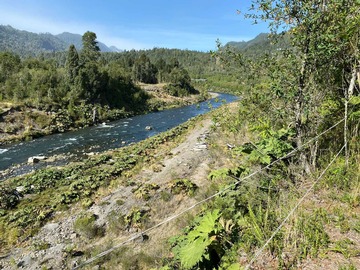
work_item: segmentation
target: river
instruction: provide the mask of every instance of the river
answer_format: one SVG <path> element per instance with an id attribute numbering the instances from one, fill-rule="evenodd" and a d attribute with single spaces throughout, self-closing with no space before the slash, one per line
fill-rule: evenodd
<path id="1" fill-rule="evenodd" d="M 86 153 L 93 152 L 98 152 L 121 147 L 140 141 L 172 128 L 185 122 L 191 118 L 208 112 L 212 109 L 220 107 L 223 103 L 227 103 L 235 101 L 237 97 L 233 95 L 220 93 L 216 98 L 196 104 L 162 111 L 123 119 L 74 131 L 46 136 L 30 141 L 1 146 L 0 151 L 0 172 L 12 168 L 10 173 L 3 174 L 0 180 L 11 176 L 18 175 L 50 164 L 47 162 L 41 162 L 37 164 L 31 165 L 25 163 L 29 157 L 36 156 L 43 156 L 47 157 L 52 156 L 65 155 L 65 160 L 69 160 L 68 155 L 73 160 L 83 158 Z M 145 128 L 151 126 L 151 131 Z M 19 168 L 18 164 L 23 164 Z"/>

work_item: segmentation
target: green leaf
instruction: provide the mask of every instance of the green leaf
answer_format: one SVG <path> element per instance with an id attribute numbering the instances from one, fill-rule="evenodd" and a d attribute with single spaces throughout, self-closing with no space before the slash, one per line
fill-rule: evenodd
<path id="1" fill-rule="evenodd" d="M 182 265 L 186 270 L 192 267 L 202 260 L 206 255 L 206 248 L 216 239 L 213 237 L 211 237 L 216 230 L 216 222 L 219 217 L 219 211 L 217 208 L 215 211 L 209 212 L 204 215 L 200 221 L 198 226 L 194 230 L 190 231 L 185 240 L 183 246 L 179 250 L 180 260 Z"/>
<path id="2" fill-rule="evenodd" d="M 218 178 L 223 179 L 224 179 L 228 176 L 229 172 L 229 169 L 225 168 L 221 168 L 223 169 L 214 170 L 208 175 L 208 179 L 211 180 Z"/>
<path id="3" fill-rule="evenodd" d="M 231 265 L 227 267 L 227 270 L 238 270 L 243 269 L 240 265 L 239 263 L 235 263 L 231 264 Z"/>
<path id="4" fill-rule="evenodd" d="M 205 233 L 209 233 L 213 231 L 215 227 L 215 223 L 216 221 L 219 217 L 219 210 L 217 209 L 213 211 L 206 214 L 201 221 L 198 227 L 197 226 L 197 230 L 202 232 Z"/>
<path id="5" fill-rule="evenodd" d="M 186 269 L 190 269 L 191 268 L 199 262 L 201 261 L 207 247 L 211 242 L 211 240 L 206 240 L 202 238 L 199 238 L 189 243 L 181 248 L 180 249 L 180 254 L 181 262 L 182 266 Z"/>
<path id="6" fill-rule="evenodd" d="M 349 103 L 353 105 L 357 105 L 360 104 L 360 96 L 353 96 L 349 99 Z"/>

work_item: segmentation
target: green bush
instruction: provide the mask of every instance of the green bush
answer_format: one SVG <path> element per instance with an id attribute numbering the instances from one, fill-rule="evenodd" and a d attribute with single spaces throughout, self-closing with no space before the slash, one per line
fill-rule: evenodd
<path id="1" fill-rule="evenodd" d="M 170 186 L 171 191 L 173 194 L 177 194 L 184 193 L 190 196 L 194 195 L 195 192 L 197 188 L 198 188 L 196 184 L 192 183 L 190 180 L 186 179 L 178 179 L 171 182 Z"/>
<path id="2" fill-rule="evenodd" d="M 120 232 L 120 231 L 124 230 L 126 225 L 125 220 L 125 216 L 116 212 L 117 211 L 112 211 L 108 216 L 108 225 L 109 231 L 115 234 L 119 234 Z"/>
<path id="3" fill-rule="evenodd" d="M 104 234 L 104 230 L 97 225 L 95 224 L 96 218 L 97 217 L 93 214 L 86 213 L 77 218 L 74 224 L 74 228 L 75 232 L 87 238 L 91 239 L 99 236 L 103 236 Z"/>
<path id="4" fill-rule="evenodd" d="M 131 227 L 138 228 L 142 227 L 143 223 L 147 220 L 149 214 L 147 213 L 151 210 L 147 209 L 142 209 L 134 208 L 124 217 L 124 221 L 127 227 Z"/>
<path id="5" fill-rule="evenodd" d="M 20 199 L 20 195 L 19 194 L 15 189 L 3 187 L 0 187 L 0 209 L 10 209 L 15 207 L 18 203 Z"/>

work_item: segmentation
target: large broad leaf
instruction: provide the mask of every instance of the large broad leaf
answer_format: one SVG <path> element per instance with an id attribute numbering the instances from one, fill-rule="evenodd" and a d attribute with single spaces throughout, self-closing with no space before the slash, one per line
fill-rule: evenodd
<path id="1" fill-rule="evenodd" d="M 202 238 L 199 238 L 195 240 L 182 247 L 180 250 L 181 265 L 186 269 L 192 268 L 194 266 L 199 262 L 201 261 L 207 247 L 211 242 L 212 241 L 210 238 L 206 239 Z"/>
<path id="2" fill-rule="evenodd" d="M 353 105 L 357 105 L 360 104 L 360 96 L 352 96 L 349 101 L 349 103 Z"/>
<path id="3" fill-rule="evenodd" d="M 196 229 L 197 231 L 205 234 L 209 234 L 211 232 L 215 230 L 215 224 L 217 220 L 219 217 L 219 210 L 217 209 L 215 210 L 207 213 L 202 219 Z"/>
<path id="4" fill-rule="evenodd" d="M 245 268 L 241 267 L 239 263 L 234 263 L 232 264 L 225 269 L 228 270 L 240 270 Z"/>
<path id="5" fill-rule="evenodd" d="M 206 213 L 200 221 L 198 226 L 197 226 L 187 235 L 186 239 L 186 243 L 181 247 L 179 251 L 181 264 L 186 269 L 193 267 L 205 257 L 206 253 L 205 254 L 206 249 L 212 242 L 216 238 L 212 237 L 216 230 L 216 222 L 219 217 L 219 210 L 214 210 L 214 211 Z"/>
<path id="6" fill-rule="evenodd" d="M 227 168 L 223 168 L 221 169 L 215 170 L 211 172 L 208 176 L 209 181 L 210 180 L 217 179 L 224 179 L 229 175 L 229 171 L 231 171 Z"/>

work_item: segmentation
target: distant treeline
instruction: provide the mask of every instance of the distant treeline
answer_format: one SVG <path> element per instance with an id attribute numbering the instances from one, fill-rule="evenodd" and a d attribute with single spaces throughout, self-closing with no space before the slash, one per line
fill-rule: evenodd
<path id="1" fill-rule="evenodd" d="M 95 104 L 107 105 L 112 108 L 120 108 L 135 111 L 144 109 L 148 95 L 137 86 L 138 82 L 151 84 L 156 83 L 167 83 L 166 91 L 175 96 L 183 96 L 196 92 L 191 83 L 191 78 L 184 66 L 191 66 L 197 60 L 196 66 L 205 67 L 205 60 L 210 63 L 211 59 L 209 54 L 188 51 L 157 49 L 146 51 L 132 51 L 120 53 L 101 53 L 96 40 L 96 34 L 92 32 L 87 32 L 82 36 L 83 48 L 79 51 L 72 44 L 66 53 L 44 53 L 35 58 L 23 58 L 10 52 L 0 52 L 0 101 L 19 102 L 42 109 L 70 108 L 79 104 Z M 175 54 L 187 55 L 188 62 L 182 65 Z"/>

